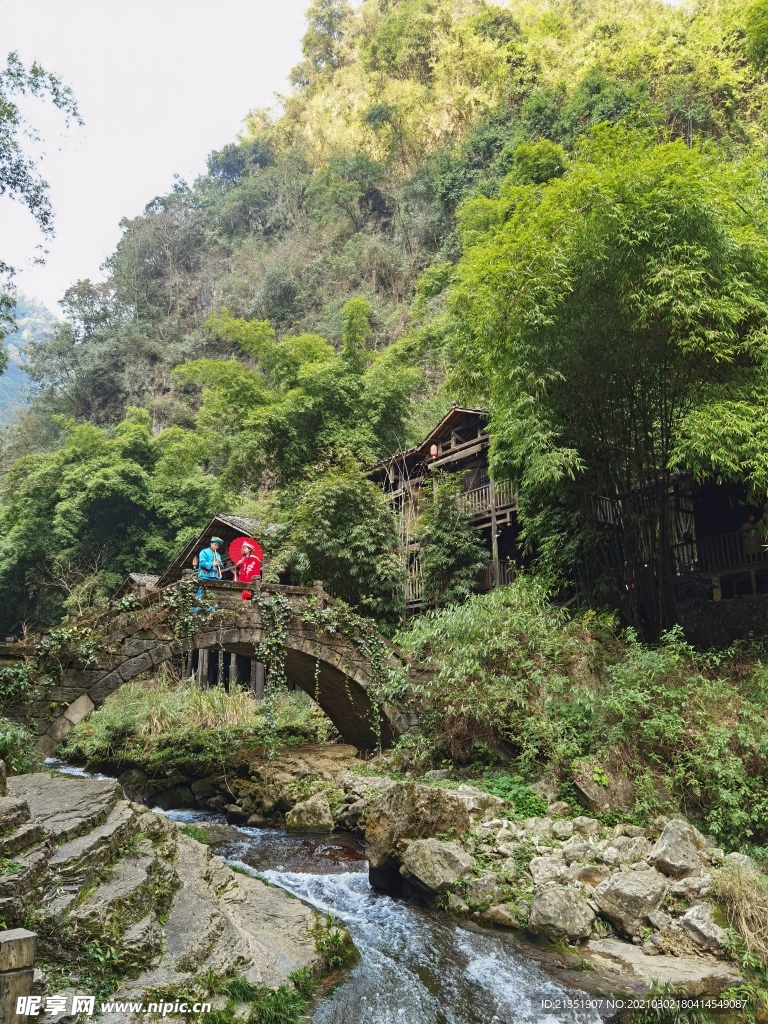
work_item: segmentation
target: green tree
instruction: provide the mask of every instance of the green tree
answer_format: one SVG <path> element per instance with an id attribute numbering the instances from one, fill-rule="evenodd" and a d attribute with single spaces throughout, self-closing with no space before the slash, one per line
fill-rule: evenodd
<path id="1" fill-rule="evenodd" d="M 319 75 L 340 68 L 343 63 L 343 50 L 342 45 L 351 14 L 351 6 L 344 0 L 316 0 L 307 11 L 307 30 L 302 40 L 303 62 L 291 71 L 291 79 L 293 84 L 299 87 L 306 87 Z"/>
<path id="2" fill-rule="evenodd" d="M 425 596 L 436 607 L 459 602 L 478 590 L 478 574 L 488 561 L 488 555 L 473 522 L 472 510 L 464 498 L 464 489 L 459 475 L 446 473 L 436 479 L 431 490 L 427 486 L 425 506 L 420 518 L 417 537 L 419 544 L 419 557 Z"/>
<path id="3" fill-rule="evenodd" d="M 293 542 L 297 555 L 294 567 L 306 583 L 319 578 L 331 594 L 344 600 L 363 613 L 381 621 L 393 621 L 402 610 L 402 570 L 398 553 L 397 523 L 389 501 L 378 487 L 365 477 L 358 467 L 349 461 L 338 468 L 318 473 L 298 496 L 294 511 L 289 516 Z"/>
<path id="4" fill-rule="evenodd" d="M 705 405 L 760 393 L 768 358 L 768 232 L 764 214 L 764 185 L 759 166 L 749 160 L 728 164 L 713 150 L 655 141 L 647 135 L 618 128 L 598 130 L 565 175 L 544 185 L 504 184 L 499 199 L 470 201 L 461 215 L 465 249 L 452 299 L 458 332 L 456 383 L 491 402 L 494 476 L 515 478 L 520 489 L 520 511 L 526 538 L 568 578 L 576 567 L 602 566 L 603 572 L 582 577 L 587 590 L 607 586 L 632 619 L 656 632 L 673 619 L 673 513 L 669 497 L 673 473 L 692 464 L 682 456 L 712 443 L 704 423 L 695 413 Z M 616 525 L 606 532 L 595 521 L 595 500 L 600 496 L 621 497 Z M 744 478 L 751 474 L 748 443 L 732 454 Z M 678 447 L 691 430 L 696 433 L 685 450 Z"/>
<path id="5" fill-rule="evenodd" d="M 16 99 L 27 96 L 50 98 L 54 106 L 64 114 L 67 124 L 72 120 L 81 123 L 72 91 L 57 75 L 47 72 L 35 61 L 28 69 L 15 51 L 7 55 L 5 67 L 0 72 L 0 196 L 6 195 L 26 206 L 45 235 L 50 236 L 53 230 L 53 214 L 48 194 L 48 186 L 37 170 L 36 161 L 24 151 L 23 138 L 39 139 L 35 129 L 30 126 Z M 6 290 L 14 269 L 0 258 L 0 339 L 4 333 L 4 328 L 13 323 L 10 313 L 14 303 Z M 5 366 L 8 356 L 0 351 L 0 372 Z"/>
<path id="6" fill-rule="evenodd" d="M 226 499 L 216 478 L 202 473 L 198 467 L 201 456 L 199 437 L 194 439 L 195 451 L 190 459 L 189 438 L 177 427 L 154 437 L 147 410 L 135 409 L 111 431 L 59 417 L 60 445 L 53 451 L 29 454 L 15 461 L 4 477 L 0 526 L 0 603 L 3 629 L 15 628 L 26 619 L 36 626 L 51 625 L 69 608 L 82 610 L 86 601 L 100 601 L 113 592 L 128 572 L 161 572 L 179 548 Z"/>

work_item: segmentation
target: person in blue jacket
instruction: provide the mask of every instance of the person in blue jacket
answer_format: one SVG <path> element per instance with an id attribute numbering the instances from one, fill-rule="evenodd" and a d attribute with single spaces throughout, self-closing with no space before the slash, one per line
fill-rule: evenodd
<path id="1" fill-rule="evenodd" d="M 198 557 L 197 574 L 199 579 L 222 579 L 222 559 L 219 551 L 223 543 L 221 538 L 215 536 L 211 538 L 209 547 L 201 550 Z"/>

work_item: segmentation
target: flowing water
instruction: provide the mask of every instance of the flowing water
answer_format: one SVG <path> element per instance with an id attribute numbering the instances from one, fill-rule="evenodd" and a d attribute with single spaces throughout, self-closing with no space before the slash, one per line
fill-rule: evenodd
<path id="1" fill-rule="evenodd" d="M 285 889 L 323 913 L 331 912 L 345 925 L 360 953 L 360 961 L 342 982 L 320 1004 L 313 1017 L 314 1024 L 534 1024 L 600 1024 L 600 1017 L 594 1009 L 550 1009 L 569 998 L 582 999 L 585 994 L 561 987 L 515 945 L 512 934 L 459 926 L 446 914 L 431 911 L 413 902 L 395 899 L 370 888 L 362 846 L 351 835 L 296 835 L 274 828 L 231 827 L 228 839 L 215 847 L 217 855 Z M 204 811 L 174 810 L 162 813 L 181 823 L 221 823 L 221 816 Z M 61 763 L 48 765 L 75 774 L 88 774 Z"/>

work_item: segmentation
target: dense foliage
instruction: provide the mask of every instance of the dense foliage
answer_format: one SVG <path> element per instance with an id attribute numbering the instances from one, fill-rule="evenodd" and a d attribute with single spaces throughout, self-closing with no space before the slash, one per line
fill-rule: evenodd
<path id="1" fill-rule="evenodd" d="M 419 618 L 397 639 L 408 652 L 432 658 L 439 670 L 428 684 L 411 688 L 395 679 L 392 696 L 417 708 L 427 742 L 421 755 L 437 760 L 446 755 L 460 762 L 487 759 L 491 752 L 515 754 L 517 769 L 537 773 L 545 767 L 565 784 L 586 764 L 591 772 L 620 770 L 635 781 L 635 813 L 639 821 L 681 810 L 733 848 L 747 842 L 768 846 L 768 807 L 764 783 L 768 753 L 768 662 L 763 651 L 731 658 L 696 655 L 675 629 L 653 648 L 641 643 L 633 632 L 619 632 L 612 619 L 588 614 L 574 618 L 551 606 L 549 590 L 536 578 L 521 575 L 512 585 Z"/>
<path id="2" fill-rule="evenodd" d="M 487 555 L 481 539 L 474 527 L 472 511 L 462 496 L 464 492 L 460 478 L 453 473 L 435 479 L 432 489 L 427 491 L 418 534 L 420 564 L 425 600 L 436 607 L 460 601 L 478 590 L 478 573 L 487 565 Z"/>
<path id="3" fill-rule="evenodd" d="M 672 536 L 668 496 L 674 472 L 686 468 L 707 479 L 714 473 L 747 480 L 752 492 L 765 495 L 768 478 L 759 460 L 745 461 L 745 444 L 735 445 L 735 416 L 743 437 L 764 430 L 761 395 L 768 362 L 768 234 L 763 214 L 765 189 L 761 168 L 751 160 L 725 164 L 711 148 L 689 148 L 681 141 L 657 143 L 655 135 L 618 128 L 598 131 L 577 147 L 566 174 L 542 183 L 521 183 L 522 175 L 511 174 L 501 185 L 497 199 L 477 199 L 465 205 L 461 222 L 464 251 L 451 301 L 462 330 L 456 346 L 456 375 L 488 397 L 493 410 L 493 460 L 498 476 L 511 475 L 518 481 L 523 522 L 528 539 L 565 576 L 581 561 L 596 574 L 609 572 L 613 553 L 596 533 L 594 506 L 597 495 L 621 495 L 620 537 L 610 536 L 632 571 L 646 574 L 632 577 L 633 591 L 623 570 L 611 580 L 617 598 L 627 603 L 645 586 L 652 588 L 658 628 L 673 622 Z"/>
<path id="4" fill-rule="evenodd" d="M 622 601 L 627 618 L 657 631 L 673 618 L 663 489 L 673 471 L 743 482 L 756 494 L 766 493 L 762 385 L 764 337 L 764 4 L 705 0 L 691 9 L 650 0 L 513 2 L 503 7 L 481 0 L 317 0 L 308 11 L 302 58 L 279 116 L 251 110 L 241 139 L 209 157 L 207 173 L 152 200 L 141 215 L 126 221 L 105 282 L 76 281 L 64 296 L 62 323 L 26 344 L 26 369 L 37 388 L 31 407 L 4 435 L 0 582 L 4 630 L 53 622 L 71 596 L 64 585 L 42 587 L 53 560 L 75 567 L 85 593 L 100 601 L 127 570 L 162 570 L 171 552 L 219 506 L 234 512 L 270 511 L 265 527 L 300 570 L 330 578 L 327 555 L 345 549 L 346 534 L 312 547 L 290 507 L 334 488 L 336 479 L 414 443 L 458 396 L 491 407 L 496 474 L 517 479 L 528 551 L 597 600 Z M 355 543 L 367 566 L 338 563 L 334 587 L 363 609 L 376 610 L 391 585 L 389 526 L 376 526 L 378 540 Z M 626 578 L 594 529 L 591 500 L 642 486 L 644 498 L 626 514 L 619 563 L 646 566 L 653 583 Z M 142 451 L 122 454 L 124 433 L 145 432 Z M 625 597 L 643 592 L 643 611 Z"/>

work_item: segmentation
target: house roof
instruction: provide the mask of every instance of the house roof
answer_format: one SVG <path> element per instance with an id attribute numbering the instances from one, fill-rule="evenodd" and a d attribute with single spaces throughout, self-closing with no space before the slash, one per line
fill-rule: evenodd
<path id="1" fill-rule="evenodd" d="M 255 519 L 217 512 L 205 528 L 191 539 L 158 580 L 157 586 L 163 587 L 180 580 L 184 569 L 192 569 L 192 558 L 199 551 L 210 544 L 210 539 L 215 535 L 221 536 L 224 541 L 225 551 L 228 544 L 238 536 L 252 536 L 257 528 Z"/>
<path id="2" fill-rule="evenodd" d="M 379 462 L 368 471 L 373 480 L 382 479 L 390 467 L 397 465 L 404 467 L 411 476 L 419 465 L 434 462 L 441 463 L 443 459 L 431 460 L 430 451 L 433 444 L 450 439 L 457 442 L 457 447 L 461 448 L 465 445 L 482 438 L 486 446 L 489 441 L 484 429 L 488 418 L 487 409 L 466 407 L 454 405 L 419 444 Z"/>
<path id="3" fill-rule="evenodd" d="M 156 575 L 137 573 L 129 573 L 111 599 L 116 601 L 136 589 L 142 587 L 155 587 L 160 577 Z"/>

